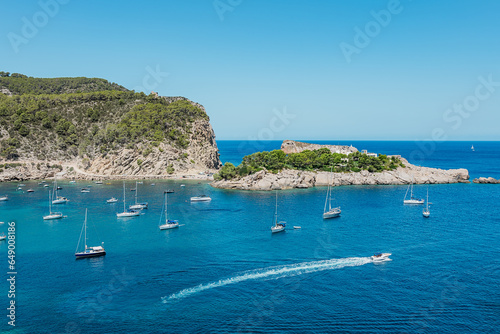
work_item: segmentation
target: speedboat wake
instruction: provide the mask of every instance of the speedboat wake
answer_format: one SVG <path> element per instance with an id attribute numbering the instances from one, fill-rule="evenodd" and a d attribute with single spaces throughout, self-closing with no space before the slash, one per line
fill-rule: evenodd
<path id="1" fill-rule="evenodd" d="M 194 287 L 184 289 L 169 296 L 162 297 L 162 302 L 165 303 L 175 300 L 182 299 L 203 291 L 224 286 L 230 284 L 234 284 L 250 280 L 265 279 L 277 279 L 327 270 L 334 270 L 349 267 L 361 266 L 374 261 L 369 257 L 348 257 L 350 258 L 324 260 L 320 261 L 306 262 L 294 264 L 263 268 L 248 271 L 236 276 L 209 283 L 205 283 Z"/>

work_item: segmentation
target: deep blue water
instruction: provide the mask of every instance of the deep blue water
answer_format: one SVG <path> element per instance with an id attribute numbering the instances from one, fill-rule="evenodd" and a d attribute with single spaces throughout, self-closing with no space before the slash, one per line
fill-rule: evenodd
<path id="1" fill-rule="evenodd" d="M 0 194 L 9 194 L 9 201 L 0 203 L 0 221 L 15 221 L 17 230 L 16 333 L 226 333 L 231 332 L 286 333 L 496 333 L 500 331 L 500 248 L 500 186 L 471 184 L 432 185 L 428 187 L 431 204 L 431 218 L 422 218 L 422 206 L 402 206 L 406 186 L 345 186 L 334 189 L 335 200 L 342 208 L 342 217 L 325 221 L 321 218 L 326 188 L 281 191 L 278 198 L 280 220 L 288 221 L 287 232 L 274 235 L 270 232 L 274 209 L 274 193 L 219 190 L 195 181 L 157 181 L 153 188 L 148 180 L 138 187 L 140 200 L 149 202 L 150 206 L 141 217 L 119 220 L 115 216 L 122 203 L 106 204 L 105 200 L 113 196 L 122 199 L 122 182 L 92 186 L 90 194 L 78 192 L 88 182 L 72 185 L 62 181 L 62 194 L 72 201 L 57 208 L 69 217 L 59 221 L 44 222 L 41 217 L 48 212 L 47 190 L 33 182 L 26 182 L 26 188 L 33 187 L 36 191 L 32 194 L 17 191 L 14 183 L 0 184 Z M 476 158 L 460 143 L 448 143 L 424 162 L 431 166 L 468 168 L 473 176 L 494 176 L 500 150 L 500 143 L 474 143 Z M 89 209 L 89 245 L 97 245 L 104 240 L 107 256 L 75 261 L 74 254 L 82 226 L 85 208 Z M 183 226 L 171 231 L 159 231 L 158 226 L 163 199 L 162 193 L 167 187 L 176 190 L 169 197 L 169 218 L 178 219 Z M 362 148 L 353 142 L 353 146 L 383 153 L 411 151 L 411 143 L 389 142 L 365 142 Z M 223 161 L 240 160 L 242 156 L 234 142 L 218 142 Z M 377 251 L 392 252 L 392 261 L 375 264 L 367 258 Z M 188 198 L 202 193 L 210 195 L 213 202 L 191 204 Z M 7 272 L 7 244 L 4 240 L 0 244 L 2 271 Z M 1 302 L 7 308 L 7 284 L 4 280 Z M 424 196 L 428 186 L 415 186 L 416 195 Z M 0 330 L 11 329 L 4 314 Z M 7 225 L 2 224 L 0 232 L 7 232 Z M 131 203 L 133 191 L 126 194 Z"/>

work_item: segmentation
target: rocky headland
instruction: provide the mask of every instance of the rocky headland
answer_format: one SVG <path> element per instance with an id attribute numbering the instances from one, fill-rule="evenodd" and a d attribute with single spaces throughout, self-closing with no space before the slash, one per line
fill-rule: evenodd
<path id="1" fill-rule="evenodd" d="M 181 177 L 208 178 L 221 167 L 215 135 L 204 107 L 200 104 L 183 97 L 163 97 L 153 92 L 149 95 L 132 91 L 103 79 L 89 78 L 34 78 L 19 74 L 0 77 L 0 181 L 13 181 L 50 178 L 85 179 L 93 180 L 135 178 L 177 178 Z"/>
<path id="2" fill-rule="evenodd" d="M 398 157 L 405 167 L 399 167 L 394 170 L 378 172 L 369 172 L 365 170 L 358 172 L 331 173 L 323 171 L 306 171 L 285 169 L 277 173 L 273 173 L 266 170 L 262 170 L 255 173 L 238 179 L 213 181 L 211 185 L 216 188 L 246 190 L 260 190 L 265 191 L 281 189 L 304 188 L 308 188 L 318 186 L 326 186 L 330 181 L 333 186 L 348 185 L 399 185 L 412 183 L 421 184 L 469 183 L 469 172 L 465 169 L 455 169 L 447 170 L 416 166 L 409 163 L 405 158 Z M 306 143 L 294 144 L 298 142 L 285 141 L 281 147 L 289 152 L 298 153 L 300 150 L 311 149 L 315 146 L 301 145 Z M 327 147 L 333 152 L 339 152 L 339 150 L 349 150 L 353 152 L 358 150 L 348 146 L 341 147 L 335 146 L 322 145 L 322 147 Z"/>

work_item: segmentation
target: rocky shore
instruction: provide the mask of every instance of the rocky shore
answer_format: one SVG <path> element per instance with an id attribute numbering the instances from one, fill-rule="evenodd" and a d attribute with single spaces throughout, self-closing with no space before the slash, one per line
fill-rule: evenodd
<path id="1" fill-rule="evenodd" d="M 473 183 L 484 184 L 500 184 L 500 179 L 495 179 L 492 177 L 487 177 L 489 178 L 483 177 L 478 177 L 480 178 L 475 178 L 473 181 Z"/>
<path id="2" fill-rule="evenodd" d="M 263 170 L 251 175 L 235 180 L 224 181 L 224 180 L 211 182 L 211 185 L 216 188 L 246 190 L 259 190 L 266 191 L 278 189 L 307 188 L 318 186 L 328 186 L 329 178 L 333 178 L 332 183 L 334 186 L 347 185 L 395 185 L 408 184 L 412 181 L 417 184 L 469 183 L 469 172 L 465 169 L 455 169 L 447 170 L 417 166 L 409 164 L 404 158 L 400 158 L 406 167 L 400 167 L 395 170 L 372 173 L 364 170 L 360 172 L 342 173 L 317 172 L 293 170 L 284 170 L 277 174 Z"/>

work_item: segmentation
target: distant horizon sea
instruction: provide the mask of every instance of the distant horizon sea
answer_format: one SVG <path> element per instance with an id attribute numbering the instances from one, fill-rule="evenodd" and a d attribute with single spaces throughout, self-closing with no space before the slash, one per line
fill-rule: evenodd
<path id="1" fill-rule="evenodd" d="M 39 333 L 349 333 L 500 333 L 500 184 L 439 184 L 414 186 L 414 196 L 425 197 L 428 191 L 431 216 L 424 219 L 421 205 L 403 205 L 407 185 L 342 186 L 332 189 L 333 205 L 342 207 L 341 217 L 327 220 L 322 219 L 327 191 L 325 187 L 277 191 L 278 220 L 287 222 L 285 232 L 271 234 L 276 206 L 276 192 L 213 189 L 205 180 L 178 180 L 147 180 L 137 185 L 131 180 L 125 181 L 125 204 L 133 204 L 136 193 L 139 202 L 149 202 L 149 208 L 136 218 L 118 219 L 115 213 L 123 211 L 123 182 L 113 181 L 96 184 L 89 181 L 59 181 L 60 194 L 71 200 L 66 204 L 53 206 L 52 211 L 61 211 L 66 218 L 48 221 L 41 218 L 49 212 L 48 196 L 51 189 L 30 180 L 19 191 L 17 182 L 0 183 L 0 195 L 8 195 L 8 201 L 0 201 L 0 233 L 9 234 L 8 221 L 15 225 L 15 258 L 15 269 L 8 268 L 8 241 L 0 241 L 0 267 L 3 271 L 0 332 L 28 334 Z M 500 142 L 444 142 L 423 146 L 409 141 L 314 141 L 318 143 L 344 144 L 382 154 L 400 154 L 415 164 L 439 168 L 468 168 L 471 177 L 488 176 L 499 178 Z M 278 149 L 282 141 L 262 142 L 226 141 L 218 142 L 222 161 L 238 164 L 243 156 L 257 151 Z M 103 257 L 75 260 L 75 252 L 85 237 L 81 235 L 86 208 L 88 212 L 87 246 L 99 246 L 103 241 L 107 254 Z M 158 225 L 164 223 L 164 193 L 166 189 L 174 190 L 168 196 L 168 218 L 178 220 L 181 227 L 171 230 L 160 230 Z M 391 253 L 391 261 L 376 263 L 370 257 L 377 252 Z M 7 307 L 15 300 L 15 327 L 10 326 Z M 211 202 L 190 203 L 190 196 L 209 195 Z M 15 277 L 15 298 L 8 297 L 8 291 L 13 288 L 5 278 Z M 105 203 L 111 197 L 119 198 L 117 203 Z M 89 187 L 90 193 L 81 193 L 83 187 Z"/>

